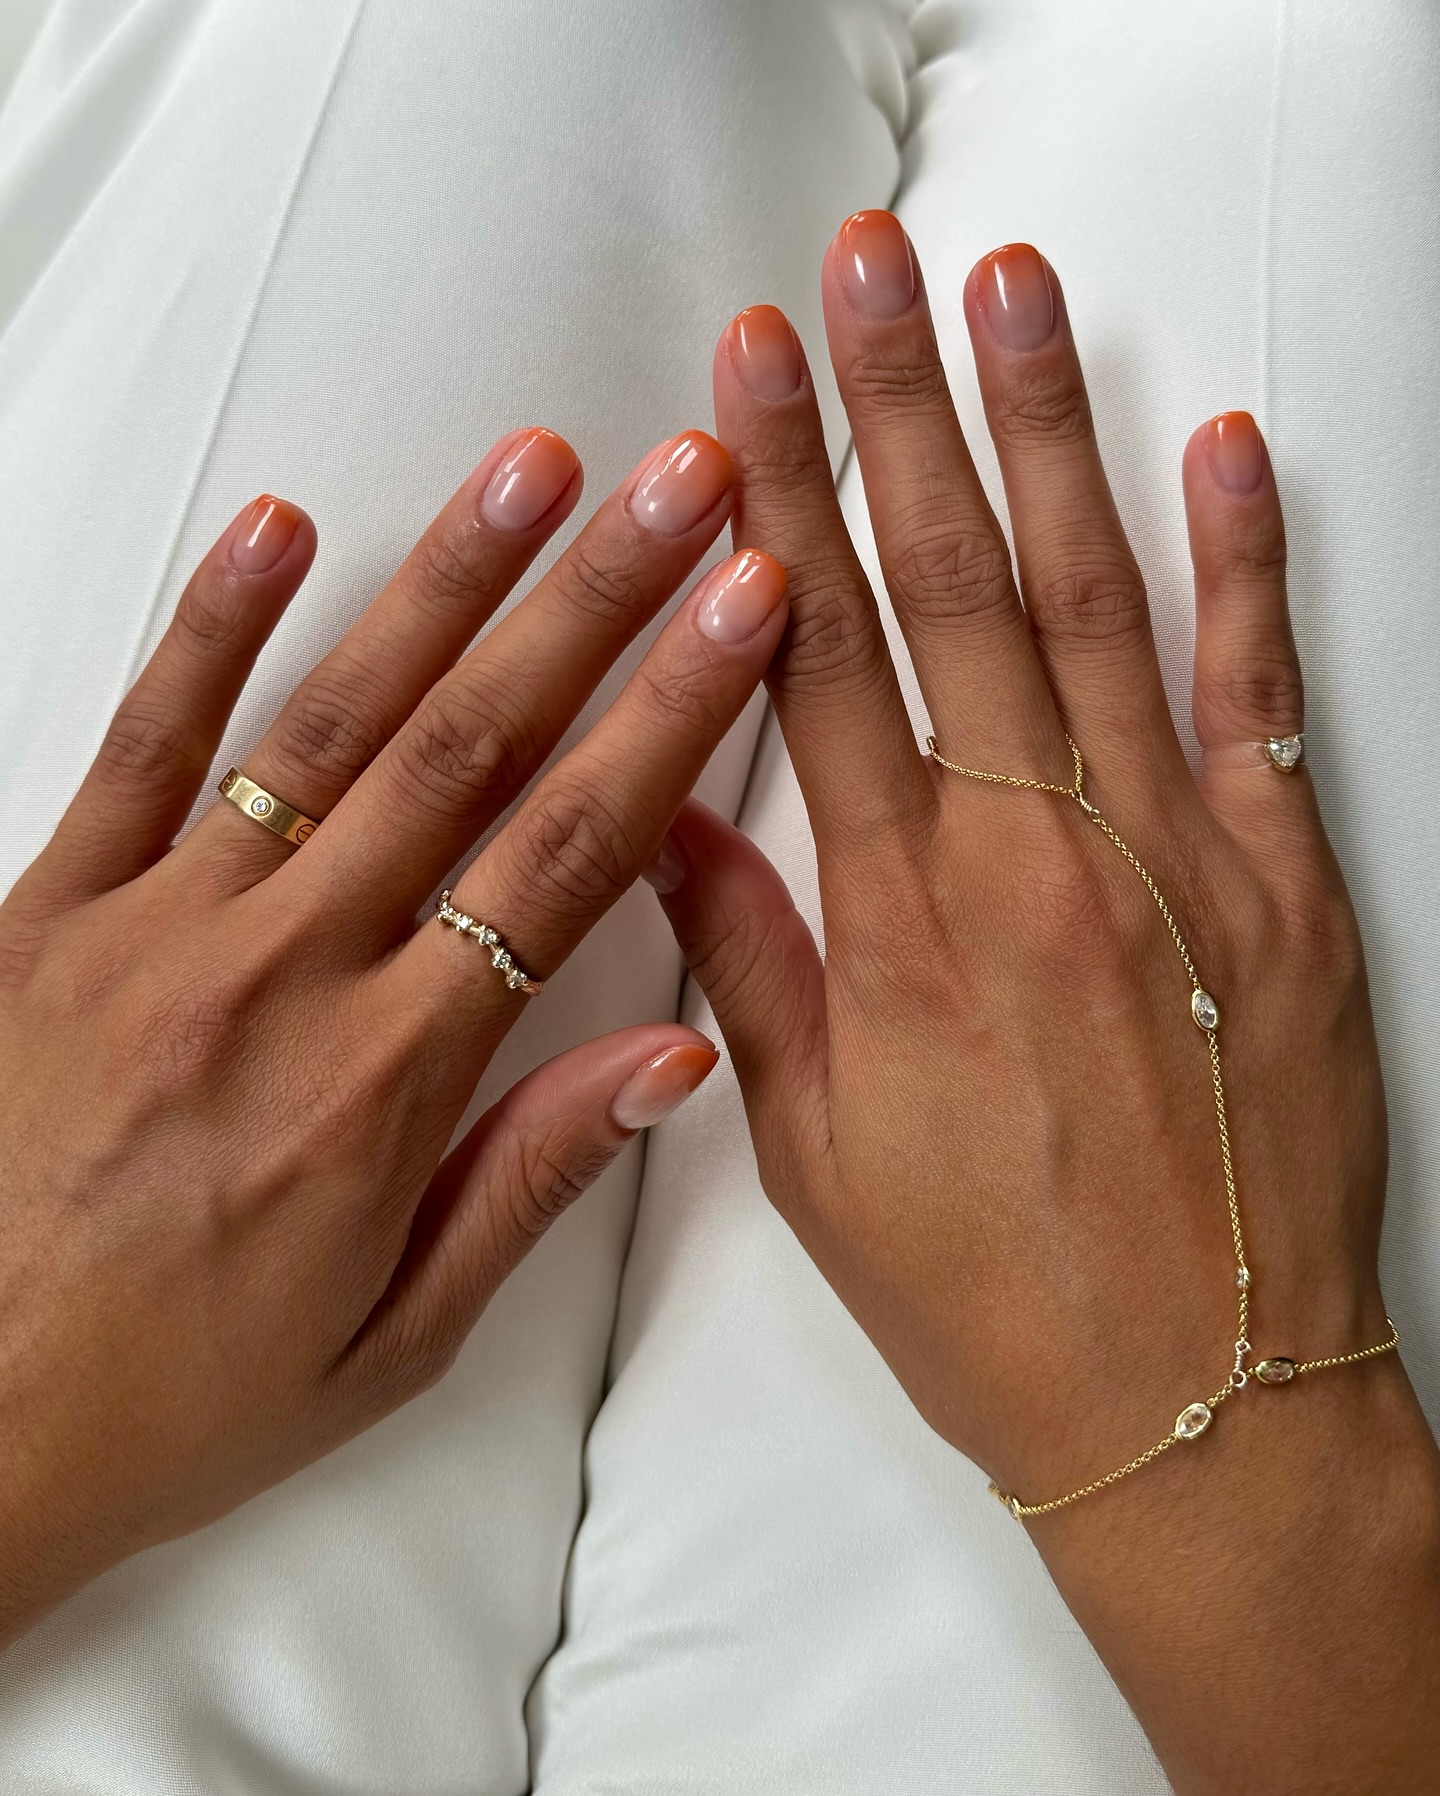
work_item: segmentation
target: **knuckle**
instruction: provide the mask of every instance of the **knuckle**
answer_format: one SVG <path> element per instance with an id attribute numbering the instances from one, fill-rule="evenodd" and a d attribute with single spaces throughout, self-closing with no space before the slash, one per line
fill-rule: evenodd
<path id="1" fill-rule="evenodd" d="M 219 577 L 197 579 L 187 586 L 175 611 L 172 629 L 181 646 L 201 658 L 212 659 L 226 656 L 250 634 L 250 618 L 245 606 L 238 602 L 232 583 Z"/>
<path id="2" fill-rule="evenodd" d="M 347 783 L 358 777 L 384 746 L 385 733 L 374 721 L 375 709 L 355 687 L 332 684 L 319 672 L 306 681 L 282 713 L 276 725 L 279 752 L 287 762 L 334 775 Z"/>
<path id="3" fill-rule="evenodd" d="M 503 805 L 520 789 L 540 757 L 540 746 L 520 707 L 493 687 L 481 688 L 472 682 L 452 682 L 437 688 L 394 743 L 401 779 L 414 801 L 446 817 L 487 805 Z"/>
<path id="4" fill-rule="evenodd" d="M 669 740 L 693 740 L 698 735 L 708 737 L 724 722 L 724 716 L 717 699 L 715 670 L 704 662 L 680 663 L 670 662 L 662 666 L 652 665 L 652 658 L 646 657 L 632 677 L 632 695 L 659 725 Z"/>
<path id="5" fill-rule="evenodd" d="M 1109 639 L 1142 631 L 1147 625 L 1147 602 L 1143 581 L 1134 566 L 1119 560 L 1092 563 L 1070 562 L 1033 578 L 1026 586 L 1026 605 L 1046 628 L 1080 638 L 1097 637 Z"/>
<path id="6" fill-rule="evenodd" d="M 562 590 L 569 605 L 583 616 L 605 625 L 630 622 L 639 614 L 646 614 L 657 596 L 636 567 L 608 565 L 600 560 L 594 548 L 582 540 L 574 544 L 557 570 Z"/>
<path id="7" fill-rule="evenodd" d="M 890 415 L 909 429 L 916 409 L 949 413 L 953 410 L 953 401 L 943 367 L 937 359 L 889 363 L 867 358 L 857 358 L 846 371 L 845 396 L 847 408 L 858 408 L 879 418 Z"/>
<path id="8" fill-rule="evenodd" d="M 938 621 L 994 611 L 1011 605 L 1013 591 L 1009 558 L 1002 544 L 987 532 L 957 528 L 952 521 L 927 515 L 898 520 L 901 543 L 892 557 L 886 580 L 895 602 L 920 618 Z"/>
<path id="9" fill-rule="evenodd" d="M 507 1205 L 506 1221 L 519 1257 L 548 1229 L 555 1219 L 592 1184 L 613 1156 L 610 1150 L 594 1140 L 579 1145 L 556 1133 L 541 1135 L 519 1135 L 510 1143 L 496 1183 Z"/>
<path id="10" fill-rule="evenodd" d="M 471 613 L 488 591 L 483 543 L 478 528 L 467 531 L 445 531 L 423 538 L 414 551 L 414 590 L 422 601 L 442 613 Z"/>
<path id="11" fill-rule="evenodd" d="M 834 484 L 828 453 L 822 439 L 807 432 L 797 432 L 790 421 L 778 418 L 771 422 L 763 419 L 754 425 L 743 449 L 742 465 L 747 504 L 752 512 L 759 506 L 765 513 L 768 528 L 792 519 L 797 527 L 811 530 L 817 506 L 829 510 L 834 504 Z"/>
<path id="12" fill-rule="evenodd" d="M 392 1308 L 387 1319 L 388 1325 L 377 1332 L 364 1364 L 365 1394 L 377 1417 L 436 1385 L 452 1367 L 465 1337 L 465 1329 L 454 1313 L 455 1304 L 437 1301 L 427 1305 L 423 1312 L 402 1316 Z"/>
<path id="13" fill-rule="evenodd" d="M 857 669 L 877 661 L 875 635 L 867 596 L 862 596 L 852 567 L 839 557 L 810 563 L 797 587 L 792 586 L 790 618 L 784 643 L 786 671 L 792 677 L 818 683 L 853 675 Z"/>
<path id="14" fill-rule="evenodd" d="M 114 716 L 102 742 L 99 758 L 110 778 L 137 789 L 178 769 L 193 770 L 208 765 L 209 757 L 193 733 L 175 717 L 132 700 Z"/>
<path id="15" fill-rule="evenodd" d="M 1269 587 L 1274 587 L 1283 581 L 1287 558 L 1284 532 L 1278 516 L 1267 513 L 1259 516 L 1244 514 L 1230 518 L 1216 550 L 1219 561 L 1228 574 Z"/>
<path id="16" fill-rule="evenodd" d="M 1265 725 L 1288 726 L 1303 717 L 1303 683 L 1298 663 L 1286 652 L 1257 654 L 1225 664 L 1208 684 L 1210 700 L 1231 718 L 1253 720 Z"/>
<path id="17" fill-rule="evenodd" d="M 545 910 L 596 914 L 628 888 L 641 861 L 643 846 L 629 821 L 598 794 L 554 779 L 537 793 L 523 827 L 521 880 Z"/>
<path id="18" fill-rule="evenodd" d="M 1051 445 L 1083 442 L 1093 435 L 1093 420 L 1085 388 L 1071 366 L 1056 367 L 1040 358 L 1037 365 L 1018 368 L 1012 373 L 1001 400 L 992 407 L 991 430 L 1000 443 L 1024 446 L 1039 440 Z"/>

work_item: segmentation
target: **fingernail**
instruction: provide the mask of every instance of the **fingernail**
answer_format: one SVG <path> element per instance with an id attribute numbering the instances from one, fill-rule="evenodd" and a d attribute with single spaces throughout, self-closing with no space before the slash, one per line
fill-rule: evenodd
<path id="1" fill-rule="evenodd" d="M 863 316 L 878 321 L 894 320 L 904 313 L 913 302 L 916 290 L 914 264 L 908 239 L 898 220 L 889 212 L 877 210 L 857 213 L 844 221 L 839 234 L 839 252 L 842 277 L 850 301 Z"/>
<path id="2" fill-rule="evenodd" d="M 538 428 L 531 431 L 505 456 L 485 487 L 480 509 L 485 520 L 502 531 L 524 531 L 536 524 L 564 492 L 578 468 L 578 459 L 570 444 L 549 429 Z"/>
<path id="3" fill-rule="evenodd" d="M 778 562 L 764 552 L 744 551 L 717 570 L 699 599 L 696 615 L 697 627 L 712 640 L 729 645 L 739 644 L 753 636 L 773 614 L 786 590 L 786 574 Z"/>
<path id="4" fill-rule="evenodd" d="M 716 1064 L 719 1055 L 713 1047 L 685 1044 L 668 1050 L 643 1065 L 621 1086 L 611 1104 L 611 1120 L 621 1129 L 636 1131 L 652 1126 L 674 1110 L 696 1089 Z"/>
<path id="5" fill-rule="evenodd" d="M 1054 327 L 1055 311 L 1048 271 L 1038 252 L 1027 243 L 1003 246 L 982 259 L 979 283 L 979 299 L 991 331 L 1001 345 L 1011 350 L 1026 351 L 1036 349 L 1048 339 Z"/>
<path id="6" fill-rule="evenodd" d="M 1212 422 L 1208 443 L 1210 464 L 1217 483 L 1227 491 L 1237 494 L 1252 494 L 1259 486 L 1262 474 L 1262 457 L 1259 433 L 1252 416 L 1246 412 L 1236 411 L 1219 415 Z"/>
<path id="7" fill-rule="evenodd" d="M 659 894 L 666 895 L 677 890 L 684 880 L 688 871 L 688 862 L 676 843 L 667 835 L 662 841 L 652 861 L 642 871 L 641 877 Z"/>
<path id="8" fill-rule="evenodd" d="M 299 512 L 285 501 L 268 494 L 258 497 L 235 525 L 229 551 L 232 566 L 240 573 L 250 575 L 266 572 L 276 565 L 294 538 L 300 517 Z"/>
<path id="9" fill-rule="evenodd" d="M 663 536 L 679 536 L 694 527 L 718 502 L 731 485 L 730 457 L 718 441 L 702 432 L 692 432 L 659 447 L 642 472 L 630 499 L 630 511 L 643 526 Z"/>
<path id="10" fill-rule="evenodd" d="M 798 389 L 801 377 L 801 356 L 796 336 L 783 312 L 771 305 L 757 305 L 742 311 L 732 322 L 730 339 L 733 363 L 741 381 L 755 396 L 773 401 L 789 397 Z"/>

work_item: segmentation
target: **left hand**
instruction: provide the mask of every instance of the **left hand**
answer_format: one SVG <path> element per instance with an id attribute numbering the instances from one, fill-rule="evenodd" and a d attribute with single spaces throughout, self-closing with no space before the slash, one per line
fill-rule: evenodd
<path id="1" fill-rule="evenodd" d="M 844 531 L 804 358 L 782 315 L 755 307 L 724 333 L 714 367 L 719 430 L 737 465 L 736 528 L 788 566 L 793 610 L 770 685 L 816 838 L 825 929 L 824 962 L 776 873 L 746 839 L 695 804 L 685 808 L 651 876 L 733 1053 L 766 1190 L 934 1429 L 1028 1503 L 1067 1492 L 1126 1462 L 1172 1430 L 1178 1411 L 1226 1384 L 1236 1332 L 1236 1273 L 1206 1035 L 1191 1018 L 1191 985 L 1150 892 L 1081 808 L 1062 795 L 976 781 L 940 769 L 915 742 L 872 595 Z M 1069 786 L 1068 731 L 1085 755 L 1087 794 L 1157 880 L 1219 1011 L 1240 1204 L 1253 1280 L 1255 1355 L 1342 1355 L 1388 1336 L 1376 1265 L 1387 1152 L 1384 1106 L 1358 930 L 1306 770 L 1278 772 L 1260 745 L 1301 729 L 1302 685 L 1285 604 L 1283 524 L 1269 459 L 1251 418 L 1230 413 L 1195 432 L 1183 464 L 1198 596 L 1193 718 L 1205 755 L 1197 778 L 1188 767 L 1161 682 L 1141 576 L 1106 483 L 1058 280 L 1028 245 L 987 256 L 966 284 L 966 315 L 1016 541 L 1016 571 L 957 424 L 909 241 L 888 214 L 862 214 L 841 229 L 823 271 L 827 326 L 888 588 L 944 755 L 970 768 Z M 1391 1767 L 1387 1790 L 1407 1789 L 1435 1737 L 1437 1632 L 1416 1594 L 1435 1596 L 1436 1459 L 1397 1355 L 1234 1396 L 1207 1437 L 1030 1526 L 1064 1592 L 1139 1712 L 1178 1788 L 1228 1791 L 1226 1746 L 1260 1728 L 1275 1750 L 1245 1790 L 1317 1788 L 1341 1766 Z M 1282 1716 L 1254 1673 L 1283 1658 L 1288 1687 Z M 1340 1721 L 1363 1689 L 1369 1720 Z"/>

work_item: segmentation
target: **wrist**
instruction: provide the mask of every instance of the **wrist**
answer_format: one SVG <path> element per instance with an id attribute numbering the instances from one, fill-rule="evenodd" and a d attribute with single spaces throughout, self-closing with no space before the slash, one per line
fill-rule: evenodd
<path id="1" fill-rule="evenodd" d="M 1440 1757 L 1440 1456 L 1396 1357 L 1309 1376 L 1281 1389 L 1248 1388 L 1225 1405 L 1224 1430 L 1176 1448 L 1124 1484 L 1027 1525 L 1066 1600 L 1140 1717 L 1177 1790 L 1194 1793 L 1385 1790 L 1388 1796 L 1434 1788 Z"/>

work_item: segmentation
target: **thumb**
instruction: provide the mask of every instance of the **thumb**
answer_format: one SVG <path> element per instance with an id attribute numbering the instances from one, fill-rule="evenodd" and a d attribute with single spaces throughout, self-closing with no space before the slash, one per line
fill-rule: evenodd
<path id="1" fill-rule="evenodd" d="M 496 1289 L 561 1212 L 594 1182 L 635 1135 L 671 1112 L 695 1090 L 717 1063 L 717 1050 L 701 1033 L 676 1025 L 641 1025 L 605 1035 L 559 1055 L 524 1077 L 481 1117 L 441 1164 L 417 1208 L 408 1240 L 390 1284 L 344 1356 L 355 1375 L 384 1388 L 399 1384 L 401 1398 L 422 1390 L 445 1372 Z"/>
<path id="2" fill-rule="evenodd" d="M 693 798 L 684 804 L 645 877 L 654 887 L 695 980 L 706 997 L 731 1054 L 763 1168 L 768 1156 L 786 1149 L 793 1152 L 823 1136 L 827 1071 L 827 1020 L 824 967 L 810 931 L 777 870 L 747 836 Z"/>

